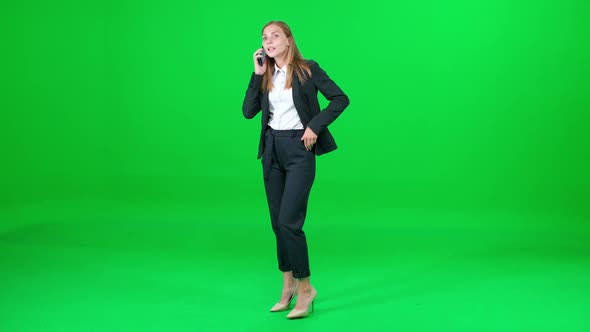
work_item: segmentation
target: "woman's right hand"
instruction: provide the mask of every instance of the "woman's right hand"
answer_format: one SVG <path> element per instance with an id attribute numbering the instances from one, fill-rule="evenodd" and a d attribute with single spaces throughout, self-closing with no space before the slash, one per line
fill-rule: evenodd
<path id="1" fill-rule="evenodd" d="M 267 61 L 264 61 L 262 66 L 260 66 L 258 62 L 258 58 L 261 58 L 263 49 L 261 48 L 259 48 L 254 54 L 253 56 L 254 60 L 254 71 L 256 75 L 263 75 L 266 71 L 266 69 Z"/>

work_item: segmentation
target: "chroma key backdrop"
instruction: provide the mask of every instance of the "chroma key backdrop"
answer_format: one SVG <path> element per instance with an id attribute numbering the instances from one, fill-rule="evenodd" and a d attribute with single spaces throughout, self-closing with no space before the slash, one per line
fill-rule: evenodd
<path id="1" fill-rule="evenodd" d="M 317 1 L 289 2 L 153 0 L 143 1 L 50 1 L 24 0 L 0 5 L 1 67 L 0 82 L 0 331 L 9 331 L 327 331 L 588 331 L 590 327 L 590 94 L 590 4 L 582 0 Z M 311 194 L 305 227 L 310 253 L 311 281 L 318 291 L 313 314 L 295 322 L 268 310 L 280 297 L 282 279 L 276 265 L 275 246 L 257 153 L 260 117 L 247 121 L 240 110 L 265 22 L 281 19 L 289 24 L 304 57 L 315 60 L 350 98 L 350 105 L 330 127 L 339 149 L 317 158 L 317 177 Z M 329 103 L 319 94 L 323 108 Z"/>

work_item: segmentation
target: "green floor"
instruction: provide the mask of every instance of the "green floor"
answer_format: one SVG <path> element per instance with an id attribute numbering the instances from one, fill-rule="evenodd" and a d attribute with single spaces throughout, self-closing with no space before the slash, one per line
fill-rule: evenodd
<path id="1" fill-rule="evenodd" d="M 590 228 L 585 220 L 562 216 L 491 212 L 470 213 L 453 211 L 376 209 L 364 215 L 325 215 L 317 210 L 306 226 L 311 254 L 312 280 L 318 291 L 315 313 L 305 320 L 287 321 L 284 314 L 267 312 L 279 297 L 280 276 L 275 267 L 273 240 L 262 209 L 247 211 L 228 211 L 166 207 L 106 208 L 102 210 L 81 205 L 62 209 L 34 208 L 4 214 L 3 218 L 15 218 L 20 226 L 0 228 L 0 331 L 279 331 L 283 330 L 328 331 L 338 330 L 413 331 L 588 331 L 590 327 Z M 561 224 L 578 226 L 565 229 Z M 218 218 L 220 211 L 226 218 Z"/>

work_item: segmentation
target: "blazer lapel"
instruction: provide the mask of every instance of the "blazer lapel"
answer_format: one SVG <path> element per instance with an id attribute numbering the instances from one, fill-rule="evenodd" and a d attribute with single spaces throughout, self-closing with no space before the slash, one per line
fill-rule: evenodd
<path id="1" fill-rule="evenodd" d="M 306 103 L 302 99 L 301 90 L 301 86 L 297 76 L 294 72 L 293 74 L 292 85 L 292 94 L 294 105 L 301 120 L 303 125 L 306 126 L 309 121 L 307 111 Z"/>
<path id="2" fill-rule="evenodd" d="M 262 96 L 261 101 L 262 116 L 262 120 L 263 124 L 268 124 L 268 121 L 270 117 L 269 92 L 268 94 L 268 92 L 264 92 Z"/>

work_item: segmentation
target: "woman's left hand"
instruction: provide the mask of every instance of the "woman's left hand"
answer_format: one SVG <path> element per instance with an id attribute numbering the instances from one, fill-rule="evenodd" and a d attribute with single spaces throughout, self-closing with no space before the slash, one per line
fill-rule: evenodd
<path id="1" fill-rule="evenodd" d="M 306 150 L 310 151 L 313 145 L 316 143 L 317 139 L 317 135 L 308 127 L 307 127 L 301 139 L 303 142 L 305 146 Z"/>

